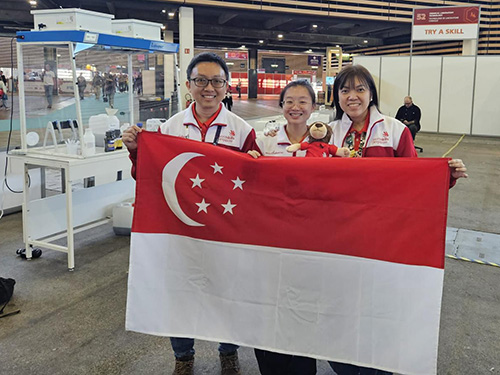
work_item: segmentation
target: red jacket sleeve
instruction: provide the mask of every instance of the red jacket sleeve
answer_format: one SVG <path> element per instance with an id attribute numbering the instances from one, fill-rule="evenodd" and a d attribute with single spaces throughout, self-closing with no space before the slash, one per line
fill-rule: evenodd
<path id="1" fill-rule="evenodd" d="M 334 156 L 335 157 L 338 150 L 338 147 L 334 145 L 330 144 L 329 143 L 328 148 L 330 155 Z"/>
<path id="2" fill-rule="evenodd" d="M 253 150 L 257 151 L 261 154 L 263 154 L 256 142 L 256 134 L 254 129 L 253 128 L 249 134 L 248 134 L 246 139 L 241 149 L 241 152 L 247 152 Z"/>
<path id="3" fill-rule="evenodd" d="M 137 156 L 137 149 L 133 150 L 129 150 L 129 157 L 132 162 L 131 172 L 131 176 L 135 179 L 136 179 L 136 174 Z"/>
<path id="4" fill-rule="evenodd" d="M 415 149 L 413 140 L 409 128 L 405 127 L 401 136 L 398 147 L 396 151 L 396 157 L 418 157 L 418 156 Z"/>

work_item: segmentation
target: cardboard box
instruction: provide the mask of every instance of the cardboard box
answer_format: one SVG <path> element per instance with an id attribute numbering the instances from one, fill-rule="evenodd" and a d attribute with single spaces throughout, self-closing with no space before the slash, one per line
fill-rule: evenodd
<path id="1" fill-rule="evenodd" d="M 161 28 L 162 24 L 158 23 L 151 22 L 133 19 L 123 19 L 119 20 L 111 20 L 113 34 L 129 37 L 160 41 L 161 39 Z"/>
<path id="2" fill-rule="evenodd" d="M 31 10 L 31 13 L 34 17 L 34 27 L 33 31 L 75 30 L 87 31 L 97 33 L 112 34 L 112 30 L 111 21 L 114 17 L 114 15 L 85 10 L 77 8 L 70 8 L 66 9 Z M 40 28 L 40 24 L 44 24 L 46 27 Z"/>

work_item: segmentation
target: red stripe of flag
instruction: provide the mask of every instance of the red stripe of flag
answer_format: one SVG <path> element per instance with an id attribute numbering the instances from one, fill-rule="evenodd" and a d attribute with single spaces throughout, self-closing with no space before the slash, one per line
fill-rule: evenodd
<path id="1" fill-rule="evenodd" d="M 207 144 L 159 134 L 142 132 L 139 139 L 137 186 L 133 231 L 144 233 L 167 233 L 214 241 L 333 253 L 399 263 L 443 268 L 449 179 L 448 159 L 383 158 L 342 159 L 338 158 L 266 158 L 254 159 L 248 155 Z M 164 189 L 169 182 L 161 184 L 165 166 L 167 180 L 171 178 L 170 206 L 166 201 Z M 173 209 L 172 200 L 178 202 L 178 209 Z"/>

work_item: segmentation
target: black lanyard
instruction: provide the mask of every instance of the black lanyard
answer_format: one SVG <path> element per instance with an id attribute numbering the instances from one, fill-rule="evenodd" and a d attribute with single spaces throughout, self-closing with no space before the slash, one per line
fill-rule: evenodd
<path id="1" fill-rule="evenodd" d="M 213 145 L 217 146 L 218 144 L 219 139 L 222 128 L 222 125 L 218 125 L 217 128 L 215 136 L 213 141 Z"/>

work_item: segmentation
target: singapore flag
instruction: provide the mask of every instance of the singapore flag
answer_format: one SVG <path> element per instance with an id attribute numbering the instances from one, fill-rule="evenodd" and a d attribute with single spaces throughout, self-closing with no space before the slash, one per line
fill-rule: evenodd
<path id="1" fill-rule="evenodd" d="M 248 155 L 208 144 L 144 131 L 138 139 L 136 204 L 132 231 L 126 326 L 128 330 L 163 336 L 198 338 L 371 367 L 404 374 L 435 374 L 443 279 L 449 172 L 446 159 L 367 158 L 363 159 L 325 158 L 252 158 Z"/>

